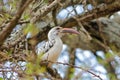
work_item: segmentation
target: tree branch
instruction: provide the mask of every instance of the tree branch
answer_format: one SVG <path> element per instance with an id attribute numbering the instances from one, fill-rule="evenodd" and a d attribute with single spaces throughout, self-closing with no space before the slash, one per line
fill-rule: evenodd
<path id="1" fill-rule="evenodd" d="M 11 20 L 10 23 L 9 23 L 5 26 L 4 30 L 0 32 L 0 38 L 1 36 L 0 43 L 0 47 L 2 45 L 5 40 L 9 35 L 12 31 L 15 26 L 16 26 L 18 22 L 21 17 L 21 16 L 24 11 L 26 7 L 27 9 L 27 6 L 33 1 L 31 0 L 27 0 L 25 4 L 23 6 L 16 14 Z"/>
<path id="2" fill-rule="evenodd" d="M 66 65 L 73 68 L 77 68 L 87 72 L 101 80 L 103 80 L 100 76 L 91 71 L 80 66 L 77 66 L 72 64 L 59 62 L 53 62 L 49 61 L 47 62 L 52 63 L 59 64 Z"/>
<path id="3" fill-rule="evenodd" d="M 54 9 L 57 4 L 58 6 L 58 3 L 62 0 L 56 0 L 52 2 L 49 6 L 43 7 L 38 10 L 37 11 L 34 15 L 34 16 L 31 20 L 32 23 L 34 23 L 39 20 L 39 19 L 47 14 L 52 10 Z"/>
<path id="4" fill-rule="evenodd" d="M 111 13 L 111 14 L 120 10 L 120 4 L 119 6 L 120 0 L 117 0 L 112 3 L 110 4 L 102 4 L 98 6 L 94 9 L 90 11 L 85 13 L 86 14 L 80 15 L 82 14 L 75 16 L 80 19 L 79 20 L 79 21 L 84 23 L 85 22 L 95 19 L 101 17 L 105 16 Z M 60 25 L 60 26 L 67 27 L 72 27 L 77 25 L 77 24 L 76 20 L 72 17 L 70 18 Z"/>
<path id="5" fill-rule="evenodd" d="M 94 9 L 89 12 L 87 12 L 83 15 L 74 16 L 78 19 L 79 19 L 79 21 L 83 24 L 81 25 L 86 26 L 86 22 L 88 22 L 88 24 L 91 23 L 87 21 L 89 21 L 100 17 L 105 16 L 109 14 L 114 13 L 120 10 L 120 4 L 119 6 L 120 1 L 118 0 L 116 0 L 116 1 L 110 4 L 99 5 Z M 80 45 L 82 46 L 78 46 L 84 49 L 88 49 L 93 51 L 100 50 L 106 51 L 106 48 L 109 46 L 103 45 L 104 43 L 100 41 L 99 43 L 95 41 L 94 42 L 94 38 L 92 41 L 87 42 L 87 43 L 83 41 L 83 44 L 81 40 L 81 44 Z M 78 23 L 74 18 L 74 17 L 70 18 L 68 20 L 64 21 L 65 22 L 60 25 L 60 26 L 65 27 L 72 27 L 78 25 Z M 51 29 L 47 27 L 45 27 L 44 30 L 39 33 L 39 36 L 36 36 L 37 42 L 39 42 L 47 38 L 46 33 L 47 35 L 47 32 Z M 85 46 L 84 44 L 89 44 L 89 46 Z M 95 45 L 97 46 L 99 47 L 95 47 Z M 104 28 L 103 31 L 105 31 Z M 94 37 L 93 35 L 92 37 Z M 80 39 L 82 40 L 84 39 Z"/>
<path id="6" fill-rule="evenodd" d="M 89 12 L 87 12 L 83 15 L 79 15 L 75 16 L 78 20 L 79 18 L 79 20 L 83 25 L 84 27 L 85 22 L 87 22 L 94 19 L 104 16 L 108 15 L 108 14 L 116 12 L 120 10 L 120 4 L 119 6 L 120 1 L 118 0 L 116 0 L 116 1 L 110 4 L 105 4 L 100 6 L 99 4 L 98 7 L 97 7 Z M 78 25 L 77 21 L 72 17 L 70 18 L 62 23 L 61 22 L 60 26 L 65 27 L 72 27 Z M 51 29 L 46 27 L 45 26 L 44 30 L 39 33 L 40 34 L 42 35 L 40 36 L 44 36 L 40 38 L 39 41 L 41 41 L 46 38 L 47 38 L 46 33 L 47 32 Z"/>

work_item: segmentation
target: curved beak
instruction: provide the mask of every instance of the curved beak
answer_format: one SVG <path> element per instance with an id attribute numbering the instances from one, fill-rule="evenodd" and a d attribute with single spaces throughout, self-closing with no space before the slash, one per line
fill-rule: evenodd
<path id="1" fill-rule="evenodd" d="M 81 34 L 79 32 L 71 28 L 63 28 L 62 31 L 62 33 L 70 33 L 77 34 Z"/>

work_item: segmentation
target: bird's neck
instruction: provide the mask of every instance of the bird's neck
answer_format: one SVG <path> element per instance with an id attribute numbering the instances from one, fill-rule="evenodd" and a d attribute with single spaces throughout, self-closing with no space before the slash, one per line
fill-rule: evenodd
<path id="1" fill-rule="evenodd" d="M 48 42 L 52 42 L 52 47 L 57 45 L 58 47 L 60 43 L 61 45 L 62 43 L 62 41 L 60 37 L 58 36 L 54 36 L 50 34 L 48 36 Z"/>
<path id="2" fill-rule="evenodd" d="M 49 41 L 55 41 L 56 42 L 61 40 L 59 36 L 55 36 L 57 37 L 52 38 L 54 37 L 48 38 Z"/>
<path id="3" fill-rule="evenodd" d="M 62 43 L 62 41 L 60 37 L 56 37 L 52 39 L 49 39 L 49 42 L 53 42 L 53 47 L 55 43 Z"/>

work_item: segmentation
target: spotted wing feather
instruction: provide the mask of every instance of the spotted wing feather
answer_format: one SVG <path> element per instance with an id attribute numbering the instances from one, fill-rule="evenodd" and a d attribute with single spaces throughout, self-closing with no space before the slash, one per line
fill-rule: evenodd
<path id="1" fill-rule="evenodd" d="M 46 41 L 48 42 L 44 41 L 43 41 L 37 45 L 37 54 L 40 54 L 48 52 L 51 47 L 53 47 L 54 43 L 55 45 L 55 40 L 51 40 L 53 41 Z"/>

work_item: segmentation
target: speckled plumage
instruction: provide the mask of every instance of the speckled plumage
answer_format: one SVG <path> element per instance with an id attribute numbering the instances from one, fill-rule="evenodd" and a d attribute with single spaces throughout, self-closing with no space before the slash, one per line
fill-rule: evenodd
<path id="1" fill-rule="evenodd" d="M 55 27 L 51 29 L 48 34 L 48 40 L 49 41 L 40 43 L 40 46 L 38 46 L 37 53 L 39 55 L 41 55 L 41 60 L 47 60 L 53 62 L 57 61 L 58 58 L 62 50 L 63 44 L 62 40 L 61 39 L 62 35 L 65 33 L 71 33 L 78 34 L 80 33 L 70 28 Z M 49 63 L 48 66 L 51 66 L 52 63 Z"/>

